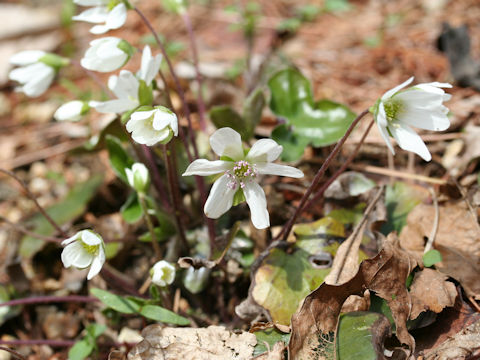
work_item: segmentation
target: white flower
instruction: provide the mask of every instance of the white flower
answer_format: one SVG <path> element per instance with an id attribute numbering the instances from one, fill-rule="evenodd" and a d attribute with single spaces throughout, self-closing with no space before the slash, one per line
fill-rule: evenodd
<path id="1" fill-rule="evenodd" d="M 402 149 L 416 153 L 426 161 L 431 161 L 431 155 L 429 151 L 421 138 L 410 126 L 428 130 L 442 131 L 447 129 L 450 124 L 447 114 L 449 110 L 442 104 L 451 98 L 451 94 L 446 94 L 442 88 L 452 88 L 451 84 L 434 82 L 419 84 L 410 88 L 403 90 L 402 89 L 413 81 L 413 76 L 407 81 L 388 91 L 378 100 L 374 110 L 374 115 L 381 134 L 391 152 L 395 154 L 393 147 L 390 142 L 389 135 L 393 137 Z"/>
<path id="2" fill-rule="evenodd" d="M 140 109 L 131 114 L 130 118 L 126 124 L 126 128 L 128 132 L 132 133 L 133 140 L 140 144 L 151 146 L 159 142 L 166 143 L 174 136 L 178 136 L 178 121 L 176 115 L 165 107 L 158 106 L 153 109 L 149 108 L 145 110 Z"/>
<path id="3" fill-rule="evenodd" d="M 133 188 L 138 192 L 144 193 L 148 187 L 149 179 L 149 174 L 148 170 L 144 164 L 140 163 L 134 163 L 131 169 L 125 167 L 125 171 L 129 185 Z"/>
<path id="4" fill-rule="evenodd" d="M 97 39 L 90 42 L 90 48 L 88 48 L 84 56 L 81 60 L 81 64 L 85 69 L 103 72 L 108 72 L 113 71 L 123 66 L 129 59 L 133 53 L 134 50 L 128 42 L 119 38 L 113 37 L 105 37 L 103 38 Z"/>
<path id="5" fill-rule="evenodd" d="M 74 0 L 74 3 L 83 6 L 96 6 L 84 11 L 77 16 L 73 16 L 73 20 L 82 21 L 99 24 L 91 28 L 90 32 L 94 34 L 102 34 L 112 29 L 118 29 L 125 23 L 127 16 L 127 8 L 124 2 L 120 1 L 102 0 Z"/>
<path id="6" fill-rule="evenodd" d="M 152 56 L 149 46 L 145 46 L 143 51 L 141 68 L 135 77 L 130 71 L 125 70 L 121 70 L 119 76 L 113 75 L 109 77 L 108 86 L 118 99 L 95 103 L 95 109 L 100 112 L 105 113 L 122 113 L 136 108 L 141 105 L 150 105 L 153 98 L 151 84 L 159 70 L 162 59 L 161 55 Z M 146 87 L 140 85 L 143 80 Z"/>
<path id="7" fill-rule="evenodd" d="M 174 280 L 176 271 L 174 266 L 165 260 L 161 260 L 154 264 L 151 270 L 152 282 L 158 286 L 163 287 L 171 284 Z"/>
<path id="8" fill-rule="evenodd" d="M 61 258 L 63 263 L 66 268 L 73 266 L 80 269 L 90 267 L 87 277 L 88 281 L 99 273 L 105 261 L 105 252 L 103 240 L 99 235 L 89 230 L 82 230 L 73 236 L 63 241 L 62 245 L 66 247 L 62 250 Z"/>
<path id="9" fill-rule="evenodd" d="M 75 100 L 66 103 L 60 106 L 56 111 L 53 116 L 58 121 L 79 121 L 81 118 L 90 108 L 89 104 L 79 100 Z"/>
<path id="10" fill-rule="evenodd" d="M 23 51 L 16 54 L 10 58 L 10 63 L 21 67 L 15 69 L 10 72 L 9 77 L 10 80 L 18 81 L 22 85 L 15 90 L 25 93 L 28 97 L 35 97 L 39 96 L 45 92 L 51 84 L 55 76 L 56 72 L 55 68 L 44 63 L 40 60 L 47 55 L 45 52 L 37 50 L 30 51 Z"/>
<path id="11" fill-rule="evenodd" d="M 255 180 L 259 174 L 269 174 L 299 178 L 303 177 L 303 172 L 293 167 L 271 163 L 281 154 L 283 147 L 279 145 L 272 139 L 261 139 L 254 144 L 246 156 L 242 146 L 241 135 L 231 128 L 226 127 L 217 130 L 210 138 L 210 143 L 214 152 L 221 157 L 221 160 L 210 161 L 203 159 L 197 159 L 188 166 L 183 176 L 194 175 L 206 176 L 220 173 L 224 173 L 213 185 L 204 207 L 205 214 L 210 218 L 218 218 L 232 207 L 236 193 L 243 194 L 250 209 L 252 223 L 256 228 L 261 229 L 268 227 L 270 223 L 267 208 L 265 193 Z"/>

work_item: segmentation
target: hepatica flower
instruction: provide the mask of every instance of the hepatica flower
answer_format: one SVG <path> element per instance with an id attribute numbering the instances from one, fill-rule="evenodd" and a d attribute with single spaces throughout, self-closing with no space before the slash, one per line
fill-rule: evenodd
<path id="1" fill-rule="evenodd" d="M 85 69 L 103 72 L 110 72 L 118 69 L 123 66 L 127 62 L 134 52 L 134 48 L 126 41 L 122 39 L 114 37 L 105 37 L 103 38 L 97 39 L 90 42 L 90 46 L 85 53 L 83 58 L 81 60 L 81 64 Z"/>
<path id="2" fill-rule="evenodd" d="M 76 16 L 73 16 L 73 20 L 82 21 L 98 24 L 90 29 L 90 32 L 94 34 L 102 34 L 112 29 L 118 29 L 125 23 L 127 16 L 127 6 L 123 1 L 115 0 L 74 0 L 74 3 L 83 6 L 94 6 L 94 7 L 86 10 Z"/>
<path id="3" fill-rule="evenodd" d="M 82 230 L 73 236 L 63 241 L 62 245 L 66 247 L 62 250 L 61 259 L 66 268 L 73 266 L 80 269 L 90 267 L 87 277 L 88 281 L 99 273 L 105 261 L 105 252 L 103 240 L 99 235 L 89 230 Z"/>
<path id="4" fill-rule="evenodd" d="M 134 163 L 131 168 L 125 168 L 125 171 L 128 183 L 133 188 L 138 192 L 145 193 L 148 188 L 149 182 L 149 174 L 148 170 L 144 164 L 140 163 Z"/>
<path id="5" fill-rule="evenodd" d="M 154 264 L 154 265 L 150 271 L 153 283 L 161 287 L 169 285 L 174 281 L 176 272 L 175 267 L 171 264 L 165 260 L 161 260 Z"/>
<path id="6" fill-rule="evenodd" d="M 10 64 L 20 66 L 9 73 L 9 79 L 19 82 L 22 86 L 17 87 L 16 90 L 24 93 L 30 97 L 35 97 L 39 96 L 45 92 L 51 84 L 56 74 L 60 68 L 69 64 L 69 60 L 54 54 L 47 53 L 39 50 L 30 50 L 17 53 L 10 58 Z"/>
<path id="7" fill-rule="evenodd" d="M 142 56 L 141 68 L 136 76 L 127 70 L 122 70 L 118 76 L 114 75 L 109 77 L 108 85 L 109 89 L 116 95 L 117 99 L 101 102 L 96 102 L 94 107 L 98 111 L 104 113 L 122 113 L 136 108 L 141 105 L 151 105 L 153 98 L 153 92 L 152 82 L 159 70 L 161 64 L 162 58 L 160 54 L 153 57 L 149 46 L 145 46 Z"/>
<path id="8" fill-rule="evenodd" d="M 210 138 L 210 143 L 214 152 L 220 156 L 220 160 L 211 161 L 203 159 L 197 159 L 188 166 L 183 176 L 195 175 L 206 176 L 216 174 L 223 174 L 214 183 L 204 207 L 205 214 L 210 218 L 218 218 L 231 208 L 235 204 L 245 199 L 251 211 L 251 219 L 254 226 L 260 230 L 270 225 L 265 194 L 263 190 L 257 182 L 259 175 L 267 174 L 303 178 L 303 172 L 293 167 L 271 163 L 281 155 L 283 148 L 272 139 L 262 139 L 256 142 L 248 152 L 243 150 L 240 134 L 230 128 L 226 127 L 217 130 Z"/>
<path id="9" fill-rule="evenodd" d="M 163 144 L 169 142 L 172 137 L 178 135 L 178 121 L 176 115 L 168 109 L 162 106 L 157 106 L 153 108 L 149 107 L 142 107 L 131 114 L 130 118 L 126 124 L 126 130 L 132 134 L 132 138 L 135 142 L 149 146 L 152 146 L 159 142 Z"/>
<path id="10" fill-rule="evenodd" d="M 413 81 L 413 76 L 407 81 L 388 91 L 379 99 L 373 109 L 375 119 L 381 134 L 391 152 L 395 154 L 392 144 L 390 143 L 389 136 L 393 137 L 402 149 L 416 153 L 426 161 L 431 161 L 431 155 L 429 151 L 421 138 L 410 126 L 428 130 L 441 131 L 446 130 L 450 124 L 447 114 L 449 110 L 442 104 L 451 98 L 451 94 L 446 94 L 442 88 L 452 88 L 451 84 L 434 82 L 419 84 L 409 88 L 403 89 Z"/>
<path id="11" fill-rule="evenodd" d="M 61 106 L 55 111 L 54 116 L 55 120 L 60 121 L 79 121 L 83 115 L 84 115 L 89 111 L 90 107 L 89 103 L 78 100 L 73 100 L 75 101 L 70 101 L 66 103 Z"/>

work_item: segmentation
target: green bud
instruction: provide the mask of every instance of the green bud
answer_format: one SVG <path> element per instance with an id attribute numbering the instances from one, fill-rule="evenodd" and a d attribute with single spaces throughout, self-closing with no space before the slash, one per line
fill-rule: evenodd
<path id="1" fill-rule="evenodd" d="M 134 53 L 136 49 L 127 42 L 127 41 L 122 39 L 118 44 L 117 47 L 118 48 L 127 54 L 129 59 Z M 128 62 L 128 59 L 127 60 Z"/>
<path id="2" fill-rule="evenodd" d="M 141 105 L 152 105 L 153 101 L 153 89 L 152 85 L 148 86 L 146 84 L 144 80 L 139 80 L 139 86 L 138 95 L 139 101 Z"/>
<path id="3" fill-rule="evenodd" d="M 58 71 L 61 68 L 66 66 L 70 64 L 70 60 L 67 58 L 62 57 L 58 55 L 50 53 L 47 53 L 38 60 L 38 61 L 43 63 L 53 68 Z"/>

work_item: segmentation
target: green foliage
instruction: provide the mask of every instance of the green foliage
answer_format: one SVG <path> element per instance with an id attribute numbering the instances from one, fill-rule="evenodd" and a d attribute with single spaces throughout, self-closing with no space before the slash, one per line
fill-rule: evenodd
<path id="1" fill-rule="evenodd" d="M 150 304 L 148 300 L 129 296 L 120 296 L 98 288 L 92 288 L 90 291 L 92 295 L 98 298 L 104 304 L 118 312 L 126 314 L 138 314 L 152 320 L 179 325 L 189 325 L 189 320 L 157 305 Z"/>
<path id="2" fill-rule="evenodd" d="M 125 168 L 129 168 L 133 165 L 134 161 L 128 154 L 123 147 L 121 141 L 117 138 L 111 135 L 106 135 L 105 139 L 107 148 L 109 155 L 109 160 L 113 170 L 118 177 L 128 184 L 126 175 Z"/>
<path id="3" fill-rule="evenodd" d="M 430 267 L 436 264 L 437 263 L 442 261 L 442 257 L 441 253 L 437 250 L 433 249 L 431 250 L 430 250 L 426 253 L 423 256 L 422 260 L 425 267 Z"/>
<path id="4" fill-rule="evenodd" d="M 253 332 L 257 339 L 257 343 L 255 346 L 253 356 L 255 357 L 262 354 L 267 352 L 272 349 L 275 343 L 281 341 L 287 345 L 290 339 L 290 333 L 283 333 L 275 328 L 269 328 L 267 329 L 259 330 Z"/>
<path id="5" fill-rule="evenodd" d="M 375 325 L 384 316 L 380 314 L 372 312 L 350 312 L 352 313 L 341 314 L 339 318 L 336 337 L 336 360 L 355 360 L 359 359 L 366 360 L 374 360 L 378 359 L 378 355 L 375 350 Z"/>
<path id="6" fill-rule="evenodd" d="M 103 177 L 100 175 L 95 175 L 86 181 L 75 185 L 63 200 L 45 210 L 57 224 L 62 225 L 72 221 L 84 213 L 88 203 L 95 194 L 97 190 L 103 182 Z M 32 229 L 35 233 L 47 236 L 52 235 L 55 231 L 51 224 L 46 220 L 42 214 L 38 213 L 26 222 L 26 226 Z M 22 257 L 27 258 L 31 257 L 45 245 L 44 241 L 30 236 L 24 236 L 21 241 L 19 252 Z"/>
<path id="7" fill-rule="evenodd" d="M 329 12 L 337 13 L 347 11 L 351 9 L 352 7 L 348 0 L 325 0 L 324 7 L 324 11 Z"/>
<path id="8" fill-rule="evenodd" d="M 328 100 L 314 101 L 310 83 L 298 70 L 291 68 L 280 71 L 273 75 L 268 82 L 271 94 L 270 107 L 275 114 L 285 120 L 287 124 L 278 126 L 272 133 L 272 138 L 285 147 L 286 151 L 282 155 L 282 159 L 287 161 L 296 160 L 303 154 L 305 146 L 310 145 L 318 147 L 330 145 L 338 141 L 344 134 L 355 118 L 355 114 L 345 106 Z"/>
<path id="9" fill-rule="evenodd" d="M 82 360 L 86 358 L 91 354 L 93 350 L 97 348 L 96 344 L 96 340 L 106 329 L 106 325 L 95 324 L 91 324 L 87 326 L 86 331 L 87 333 L 84 338 L 74 344 L 70 349 L 68 353 L 68 360 Z"/>

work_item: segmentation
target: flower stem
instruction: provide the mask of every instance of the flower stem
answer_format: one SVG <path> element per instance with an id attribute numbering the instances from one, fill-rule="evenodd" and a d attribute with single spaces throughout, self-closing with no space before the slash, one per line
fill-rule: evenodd
<path id="1" fill-rule="evenodd" d="M 162 252 L 158 243 L 155 233 L 154 225 L 153 225 L 152 221 L 148 212 L 148 206 L 147 206 L 144 193 L 139 192 L 138 194 L 138 198 L 141 206 L 145 221 L 147 225 L 150 234 L 152 246 L 154 250 L 155 256 L 156 261 L 159 261 L 162 257 Z"/>
<path id="2" fill-rule="evenodd" d="M 293 215 L 285 225 L 275 239 L 276 240 L 280 239 L 280 237 L 283 237 L 283 240 L 286 240 L 294 224 L 298 217 L 302 212 L 309 197 L 318 184 L 321 179 L 328 168 L 333 159 L 337 154 L 354 128 L 361 119 L 370 111 L 366 110 L 359 114 L 356 118 L 351 124 L 344 135 L 340 140 L 335 146 L 333 150 L 329 155 L 317 173 L 312 183 L 307 190 L 300 201 L 300 203 Z"/>
<path id="3" fill-rule="evenodd" d="M 70 347 L 74 345 L 76 341 L 70 340 L 48 340 L 44 339 L 26 340 L 4 340 L 0 339 L 0 345 L 21 346 L 46 345 L 54 347 Z"/>
<path id="4" fill-rule="evenodd" d="M 39 296 L 17 299 L 16 299 L 0 303 L 0 307 L 7 306 L 14 306 L 31 304 L 48 303 L 71 302 L 94 302 L 99 301 L 97 298 L 88 296 L 73 295 L 71 296 Z"/>
<path id="5" fill-rule="evenodd" d="M 179 80 L 175 72 L 172 64 L 168 56 L 165 48 L 150 22 L 142 12 L 135 5 L 134 9 L 150 31 L 154 37 L 164 58 L 167 63 L 170 72 L 174 81 L 177 92 L 180 97 L 182 103 L 182 107 L 185 115 L 187 119 L 189 131 L 190 138 L 194 151 L 195 158 L 198 158 L 198 151 L 194 135 L 190 111 L 186 99 L 185 94 L 182 88 Z"/>
<path id="6" fill-rule="evenodd" d="M 5 174 L 11 177 L 17 181 L 21 186 L 24 190 L 28 198 L 30 198 L 34 203 L 40 212 L 58 233 L 62 235 L 62 237 L 67 238 L 68 236 L 61 228 L 50 216 L 46 211 L 38 202 L 35 197 L 30 191 L 24 182 L 19 178 L 12 172 L 4 169 L 0 169 L 0 172 Z"/>
<path id="7" fill-rule="evenodd" d="M 178 234 L 184 248 L 188 251 L 188 244 L 186 239 L 185 232 L 182 220 L 180 215 L 182 212 L 181 196 L 179 191 L 178 176 L 178 171 L 176 165 L 174 150 L 174 146 L 168 144 L 163 146 L 163 151 L 167 168 L 168 185 L 169 185 L 172 202 L 174 210 L 174 215 L 177 227 Z"/>
<path id="8" fill-rule="evenodd" d="M 310 208 L 313 204 L 317 202 L 320 197 L 322 196 L 325 191 L 345 170 L 350 164 L 353 160 L 357 154 L 361 146 L 365 140 L 372 127 L 374 123 L 374 119 L 372 119 L 368 127 L 360 140 L 357 144 L 354 150 L 343 164 L 331 178 L 325 183 L 322 186 L 318 191 L 316 191 L 312 199 L 305 205 L 301 211 L 303 212 Z"/>
<path id="9" fill-rule="evenodd" d="M 196 78 L 198 86 L 198 92 L 197 101 L 198 111 L 201 129 L 204 131 L 206 130 L 205 117 L 206 109 L 202 93 L 202 84 L 203 86 L 202 76 L 200 72 L 199 65 L 198 51 L 197 49 L 195 36 L 192 25 L 190 16 L 186 10 L 182 15 L 183 20 L 187 30 L 190 42 L 190 45 L 192 53 L 193 62 L 196 74 Z"/>
<path id="10" fill-rule="evenodd" d="M 26 360 L 26 358 L 21 354 L 7 347 L 0 346 L 0 350 L 2 350 L 8 352 L 17 358 L 21 360 Z"/>

